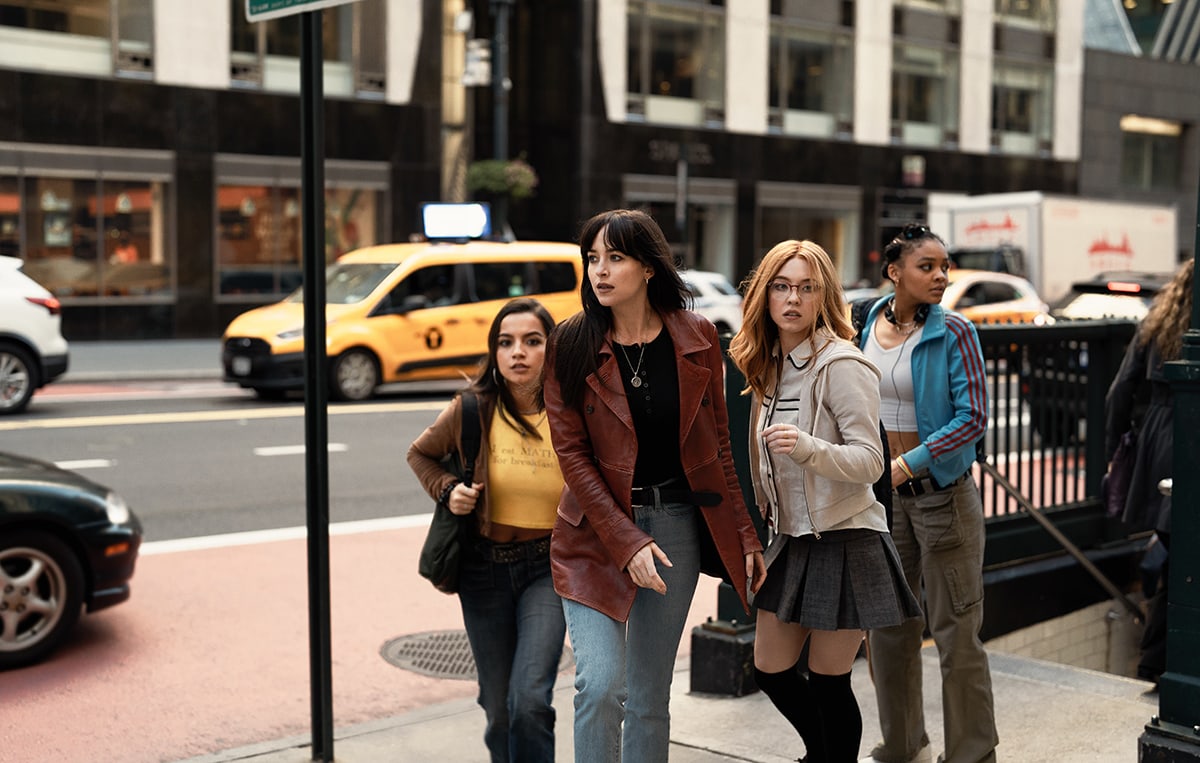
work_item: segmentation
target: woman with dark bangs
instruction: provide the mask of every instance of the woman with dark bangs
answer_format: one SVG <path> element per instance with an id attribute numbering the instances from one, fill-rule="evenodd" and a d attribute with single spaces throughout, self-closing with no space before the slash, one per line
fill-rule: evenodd
<path id="1" fill-rule="evenodd" d="M 670 687 L 678 647 L 701 567 L 702 544 L 715 549 L 717 571 L 728 577 L 748 611 L 747 590 L 757 590 L 765 576 L 760 543 L 742 497 L 730 451 L 722 352 L 713 323 L 685 309 L 689 294 L 672 263 L 672 252 L 659 226 L 643 211 L 615 210 L 595 215 L 582 229 L 580 244 L 586 272 L 582 287 L 583 311 L 561 323 L 551 338 L 545 396 L 553 442 L 566 483 L 552 536 L 551 557 L 555 588 L 561 596 L 576 663 L 574 733 L 575 759 L 581 763 L 668 760 Z"/>

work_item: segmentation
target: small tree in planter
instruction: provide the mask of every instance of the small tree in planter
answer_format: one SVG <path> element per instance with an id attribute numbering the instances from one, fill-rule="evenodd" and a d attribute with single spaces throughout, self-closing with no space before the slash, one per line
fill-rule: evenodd
<path id="1" fill-rule="evenodd" d="M 527 198 L 533 195 L 539 181 L 538 174 L 522 155 L 510 160 L 492 159 L 477 160 L 468 166 L 466 181 L 467 186 L 477 197 L 491 202 L 493 209 L 493 229 L 500 238 L 511 241 L 514 237 L 507 221 L 509 199 L 518 200 Z"/>

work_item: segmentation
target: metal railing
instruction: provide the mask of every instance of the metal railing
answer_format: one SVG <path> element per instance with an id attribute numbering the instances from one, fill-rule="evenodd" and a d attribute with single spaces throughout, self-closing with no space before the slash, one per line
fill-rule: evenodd
<path id="1" fill-rule="evenodd" d="M 1106 469 L 1104 446 L 1105 396 L 1137 324 L 1122 320 L 1064 322 L 1053 326 L 991 325 L 978 327 L 988 374 L 991 420 L 980 451 L 989 468 L 976 471 L 988 520 L 988 565 L 1010 563 L 1059 551 L 1061 547 L 1050 534 L 1031 528 L 1023 503 L 1046 513 L 1072 542 L 1082 548 L 1095 547 L 1124 537 L 1123 528 L 1105 516 L 1099 500 L 1100 481 Z"/>

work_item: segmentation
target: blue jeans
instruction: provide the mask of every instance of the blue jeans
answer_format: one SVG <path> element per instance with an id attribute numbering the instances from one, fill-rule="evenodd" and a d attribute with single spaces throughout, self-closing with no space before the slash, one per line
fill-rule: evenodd
<path id="1" fill-rule="evenodd" d="M 989 662 L 979 636 L 983 614 L 983 585 L 982 572 L 985 532 L 982 504 L 975 482 L 969 479 L 943 490 L 912 497 L 893 494 L 894 516 L 893 538 L 910 587 L 915 593 L 923 583 L 928 624 L 940 656 L 946 763 L 994 762 L 997 742 Z M 884 744 L 873 753 L 879 761 L 907 762 L 928 740 L 923 713 L 921 643 L 925 622 L 915 617 L 898 626 L 870 631 L 870 652 Z"/>
<path id="2" fill-rule="evenodd" d="M 697 584 L 700 564 L 697 508 L 686 504 L 665 504 L 657 507 L 635 508 L 636 524 L 651 536 L 672 562 L 673 567 L 656 566 L 668 589 L 665 596 L 643 587 L 637 593 L 626 625 L 576 601 L 564 600 L 564 609 L 576 660 L 574 734 L 575 760 L 579 763 L 619 763 L 655 763 L 668 760 L 669 734 L 669 700 L 676 653 Z"/>
<path id="3" fill-rule="evenodd" d="M 493 763 L 553 761 L 555 756 L 553 690 L 564 643 L 565 627 L 561 599 L 554 591 L 551 577 L 548 548 L 542 553 L 521 553 L 530 550 L 530 542 L 504 545 L 523 557 L 513 561 L 495 562 L 485 554 L 491 542 L 478 540 L 479 546 L 469 544 L 460 568 L 460 600 L 465 626 L 477 669 L 480 693 L 477 701 L 486 713 L 487 723 L 484 739 Z"/>

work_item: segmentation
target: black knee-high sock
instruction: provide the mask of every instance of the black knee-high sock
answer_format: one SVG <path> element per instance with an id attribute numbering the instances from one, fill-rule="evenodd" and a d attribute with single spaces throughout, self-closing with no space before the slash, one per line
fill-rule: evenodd
<path id="1" fill-rule="evenodd" d="M 819 713 L 828 763 L 853 763 L 857 762 L 862 733 L 862 717 L 851 683 L 850 672 L 840 675 L 824 675 L 809 670 L 809 681 L 813 702 Z"/>
<path id="2" fill-rule="evenodd" d="M 801 673 L 797 665 L 780 673 L 766 673 L 755 667 L 755 679 L 758 686 L 771 700 L 775 706 L 797 731 L 805 744 L 807 762 L 812 763 L 824 763 L 826 756 L 818 709 L 813 701 L 813 694 L 807 678 Z"/>

